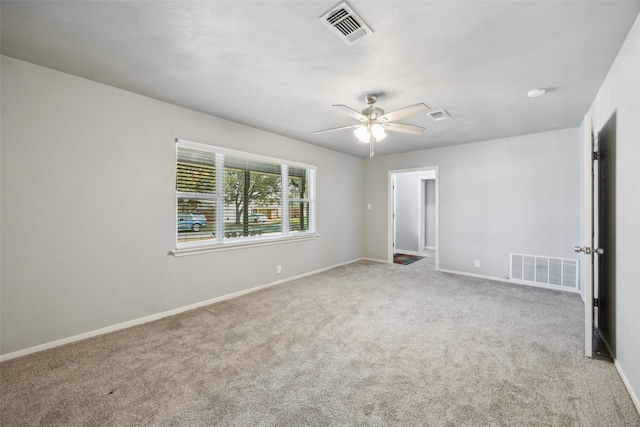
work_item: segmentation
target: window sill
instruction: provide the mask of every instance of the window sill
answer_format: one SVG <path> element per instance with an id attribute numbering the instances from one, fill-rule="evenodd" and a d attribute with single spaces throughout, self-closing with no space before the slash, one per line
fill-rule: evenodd
<path id="1" fill-rule="evenodd" d="M 275 245 L 279 244 L 303 241 L 312 240 L 320 236 L 316 233 L 310 233 L 308 234 L 286 237 L 270 238 L 272 239 L 267 238 L 238 242 L 230 242 L 219 244 L 206 244 L 181 248 L 177 248 L 170 251 L 169 254 L 177 257 L 182 256 L 193 255 L 205 253 L 232 250 L 255 247 Z"/>

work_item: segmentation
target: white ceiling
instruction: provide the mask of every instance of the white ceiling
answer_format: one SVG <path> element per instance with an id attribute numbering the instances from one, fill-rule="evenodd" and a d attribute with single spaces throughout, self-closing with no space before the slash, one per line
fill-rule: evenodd
<path id="1" fill-rule="evenodd" d="M 364 158 L 369 150 L 348 130 L 313 136 L 312 131 L 352 124 L 356 121 L 330 106 L 341 103 L 360 111 L 365 106 L 363 95 L 372 92 L 383 93 L 376 105 L 388 112 L 409 105 L 424 102 L 434 110 L 445 109 L 453 118 L 436 123 L 424 114 L 401 122 L 427 127 L 424 135 L 391 134 L 376 147 L 376 155 L 402 152 L 579 126 L 640 9 L 640 1 L 351 1 L 347 2 L 375 33 L 350 47 L 320 22 L 318 18 L 341 1 L 215 1 L 199 2 L 113 1 L 15 2 L 1 1 L 1 34 L 2 54 L 213 115 Z M 549 93 L 540 98 L 527 98 L 528 89 L 546 87 Z"/>

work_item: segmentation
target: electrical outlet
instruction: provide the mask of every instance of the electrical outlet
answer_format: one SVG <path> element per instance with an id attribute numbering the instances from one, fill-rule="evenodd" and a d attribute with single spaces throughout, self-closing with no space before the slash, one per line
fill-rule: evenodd
<path id="1" fill-rule="evenodd" d="M 475 268 L 479 268 L 480 266 L 480 262 L 479 260 L 475 260 L 474 262 L 474 266 Z"/>
<path id="2" fill-rule="evenodd" d="M 277 272 L 278 274 L 282 273 L 282 267 L 281 265 L 277 265 Z"/>

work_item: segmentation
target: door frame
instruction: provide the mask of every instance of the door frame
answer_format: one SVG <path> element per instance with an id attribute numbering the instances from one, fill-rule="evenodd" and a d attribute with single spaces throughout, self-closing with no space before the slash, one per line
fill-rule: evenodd
<path id="1" fill-rule="evenodd" d="M 396 213 L 396 178 L 395 174 L 390 174 L 391 180 L 390 184 L 391 196 L 391 210 L 392 230 L 391 239 L 392 237 L 391 244 L 391 262 L 393 262 L 393 253 L 395 252 L 396 242 L 396 223 L 395 219 Z"/>
<path id="2" fill-rule="evenodd" d="M 418 254 L 423 256 L 426 242 L 425 236 L 426 228 L 426 205 L 425 207 L 426 199 L 426 179 L 422 178 L 421 177 L 419 186 L 420 196 L 420 209 L 418 223 Z"/>
<path id="3" fill-rule="evenodd" d="M 394 185 L 395 185 L 395 175 L 399 173 L 414 172 L 421 172 L 434 171 L 435 187 L 435 239 L 436 243 L 435 256 L 435 270 L 439 269 L 440 248 L 439 231 L 439 212 L 440 208 L 439 197 L 439 166 L 426 166 L 417 168 L 394 170 L 389 170 L 387 182 L 388 183 L 387 220 L 388 229 L 387 238 L 388 255 L 387 260 L 388 263 L 393 263 L 393 257 L 395 241 L 395 205 L 396 201 Z M 421 203 L 421 211 L 419 217 L 424 219 L 424 203 Z M 421 199 L 425 198 L 424 197 L 421 179 Z M 418 228 L 423 232 L 424 226 Z M 424 241 L 423 238 L 418 241 Z M 420 253 L 421 248 L 418 248 Z"/>

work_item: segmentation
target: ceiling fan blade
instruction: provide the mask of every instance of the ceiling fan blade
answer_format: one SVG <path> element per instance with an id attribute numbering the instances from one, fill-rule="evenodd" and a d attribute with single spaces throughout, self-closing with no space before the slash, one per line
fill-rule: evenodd
<path id="1" fill-rule="evenodd" d="M 389 131 L 405 133 L 412 134 L 419 134 L 423 133 L 426 129 L 422 127 L 413 125 L 397 123 L 384 123 L 382 125 L 384 129 Z"/>
<path id="2" fill-rule="evenodd" d="M 337 104 L 339 105 L 333 105 L 331 106 L 336 107 L 341 111 L 352 117 L 358 119 L 356 120 L 364 121 L 365 117 L 359 112 L 351 108 L 341 104 Z"/>
<path id="3" fill-rule="evenodd" d="M 354 125 L 338 127 L 334 128 L 327 129 L 315 131 L 314 130 L 313 134 L 318 134 L 322 133 L 335 131 L 348 129 L 352 129 L 360 126 L 359 123 L 358 125 Z"/>
<path id="4" fill-rule="evenodd" d="M 420 103 L 393 111 L 383 115 L 377 120 L 385 121 L 389 122 L 413 116 L 418 114 L 425 113 L 431 109 L 424 103 Z"/>

